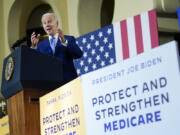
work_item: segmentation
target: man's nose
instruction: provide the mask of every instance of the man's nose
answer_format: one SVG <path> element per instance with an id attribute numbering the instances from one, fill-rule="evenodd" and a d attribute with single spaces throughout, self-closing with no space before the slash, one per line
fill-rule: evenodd
<path id="1" fill-rule="evenodd" d="M 49 27 L 53 24 L 50 23 L 46 23 L 48 24 L 45 26 Z"/>

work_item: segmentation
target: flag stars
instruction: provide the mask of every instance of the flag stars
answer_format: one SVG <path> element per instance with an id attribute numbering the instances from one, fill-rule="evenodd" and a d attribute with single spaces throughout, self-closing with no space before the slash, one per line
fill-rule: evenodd
<path id="1" fill-rule="evenodd" d="M 112 43 L 109 43 L 108 48 L 110 49 L 114 48 L 113 47 Z"/>
<path id="2" fill-rule="evenodd" d="M 88 58 L 88 62 L 89 64 L 92 63 L 92 59 L 90 58 Z"/>
<path id="3" fill-rule="evenodd" d="M 84 61 L 80 61 L 80 66 L 82 67 L 84 65 Z"/>
<path id="4" fill-rule="evenodd" d="M 94 48 L 93 50 L 92 48 L 91 54 L 94 55 L 96 53 Z"/>
<path id="5" fill-rule="evenodd" d="M 97 55 L 96 58 L 97 61 L 101 60 L 100 59 L 100 55 Z"/>
<path id="6" fill-rule="evenodd" d="M 83 47 L 81 46 L 80 47 L 80 48 L 83 52 Z"/>
<path id="7" fill-rule="evenodd" d="M 78 44 L 78 41 L 76 41 L 76 44 Z"/>
<path id="8" fill-rule="evenodd" d="M 99 38 L 101 38 L 103 35 L 103 33 L 101 32 L 98 33 Z"/>
<path id="9" fill-rule="evenodd" d="M 86 59 L 87 56 L 87 52 L 84 52 L 83 55 Z"/>
<path id="10" fill-rule="evenodd" d="M 88 66 L 85 66 L 84 71 L 87 72 L 88 70 Z"/>
<path id="11" fill-rule="evenodd" d="M 94 35 L 91 35 L 90 38 L 91 41 L 95 40 L 94 39 Z"/>
<path id="12" fill-rule="evenodd" d="M 93 64 L 92 68 L 94 69 L 98 68 L 96 66 L 96 64 Z"/>
<path id="13" fill-rule="evenodd" d="M 109 53 L 107 51 L 104 56 L 107 58 L 109 57 Z"/>
<path id="14" fill-rule="evenodd" d="M 96 47 L 99 46 L 99 41 L 96 41 L 95 44 Z"/>
<path id="15" fill-rule="evenodd" d="M 105 62 L 103 60 L 101 63 L 102 68 L 105 64 Z"/>
<path id="16" fill-rule="evenodd" d="M 89 43 L 87 46 L 88 51 L 91 47 L 91 45 Z"/>
<path id="17" fill-rule="evenodd" d="M 101 53 L 104 51 L 104 47 L 102 45 L 99 50 Z"/>
<path id="18" fill-rule="evenodd" d="M 82 41 L 83 44 L 87 43 L 86 42 L 86 38 L 83 38 Z"/>
<path id="19" fill-rule="evenodd" d="M 76 40 L 76 42 L 83 51 L 83 56 L 81 60 L 80 58 L 77 62 L 77 64 L 75 60 L 76 71 L 78 75 L 78 76 L 88 72 L 93 71 L 106 66 L 112 64 L 116 62 L 116 58 L 114 58 L 114 55 L 112 57 L 111 54 L 114 54 L 115 49 L 113 38 L 114 38 L 113 29 L 112 27 L 106 27 L 104 30 L 104 28 L 101 30 L 93 32 L 80 38 Z"/>
<path id="20" fill-rule="evenodd" d="M 110 35 L 112 32 L 113 31 L 109 28 L 107 31 L 108 34 Z"/>
<path id="21" fill-rule="evenodd" d="M 77 74 L 80 74 L 81 73 L 79 68 L 78 70 L 77 68 Z"/>
<path id="22" fill-rule="evenodd" d="M 108 38 L 106 36 L 103 41 L 105 44 L 108 42 Z"/>
<path id="23" fill-rule="evenodd" d="M 112 64 L 114 63 L 114 59 L 112 57 L 109 62 Z"/>

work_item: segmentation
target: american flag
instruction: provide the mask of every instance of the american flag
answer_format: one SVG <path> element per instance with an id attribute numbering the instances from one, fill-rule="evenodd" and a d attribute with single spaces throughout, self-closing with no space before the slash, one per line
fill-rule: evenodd
<path id="1" fill-rule="evenodd" d="M 100 29 L 82 36 L 76 39 L 77 44 L 78 44 L 83 52 L 83 56 L 81 59 L 75 60 L 75 67 L 79 76 L 81 75 L 98 69 L 112 64 L 137 55 L 141 53 L 145 52 L 159 45 L 158 33 L 157 20 L 156 11 L 154 8 L 153 10 L 142 13 L 138 15 L 119 22 Z"/>

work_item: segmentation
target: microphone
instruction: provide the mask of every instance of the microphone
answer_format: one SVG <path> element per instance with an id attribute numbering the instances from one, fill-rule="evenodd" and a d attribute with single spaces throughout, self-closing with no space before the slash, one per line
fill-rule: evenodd
<path id="1" fill-rule="evenodd" d="M 27 41 L 28 37 L 26 36 L 18 40 L 13 44 L 11 48 L 14 50 L 15 50 L 15 48 L 20 46 L 23 42 Z"/>

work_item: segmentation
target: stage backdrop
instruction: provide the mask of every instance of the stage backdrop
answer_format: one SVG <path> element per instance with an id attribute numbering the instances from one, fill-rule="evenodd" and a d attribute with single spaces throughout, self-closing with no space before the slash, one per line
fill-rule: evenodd
<path id="1" fill-rule="evenodd" d="M 146 134 L 147 135 L 171 135 L 169 134 L 180 135 L 179 125 L 180 117 L 180 107 L 178 104 L 180 101 L 180 88 L 179 55 L 177 49 L 176 42 L 173 41 L 153 49 L 130 59 L 128 59 L 120 63 L 114 64 L 93 72 L 83 75 L 80 77 L 50 93 L 40 98 L 40 111 L 41 131 L 41 135 L 105 135 L 103 134 L 112 135 L 118 135 L 122 134 L 131 135 L 135 134 L 142 135 Z"/>

